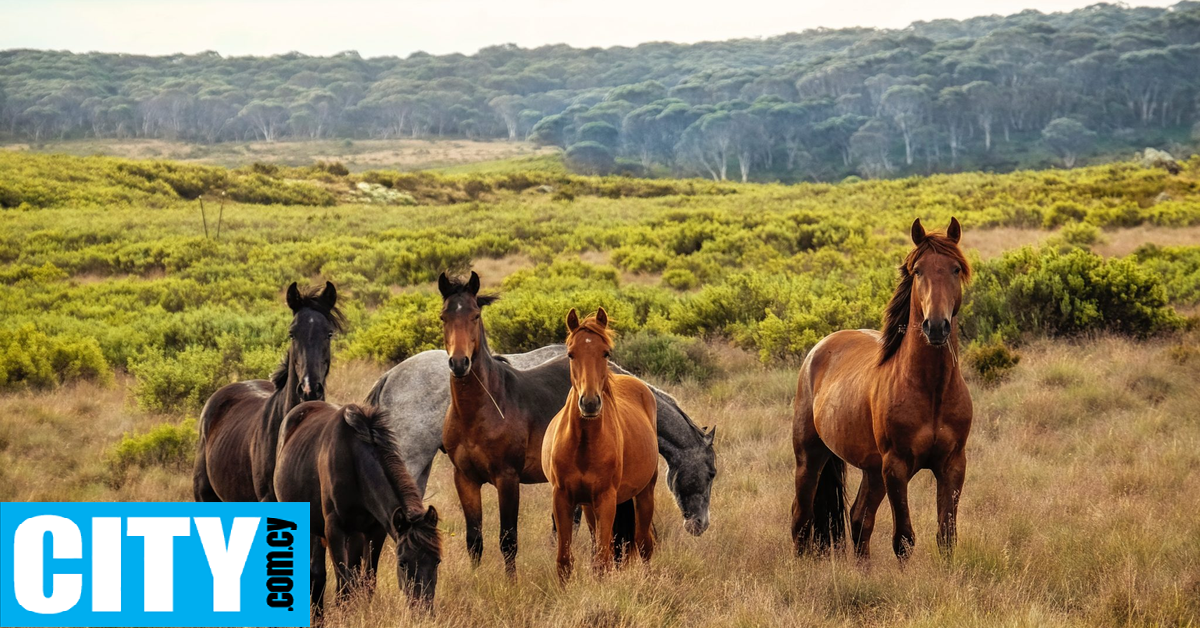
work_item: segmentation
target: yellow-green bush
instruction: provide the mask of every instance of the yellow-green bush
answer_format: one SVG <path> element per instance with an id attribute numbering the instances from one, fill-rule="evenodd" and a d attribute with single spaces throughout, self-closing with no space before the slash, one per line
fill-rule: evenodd
<path id="1" fill-rule="evenodd" d="M 15 328 L 0 328 L 0 390 L 24 387 L 45 388 L 76 380 L 87 379 L 105 382 L 111 380 L 111 372 L 96 339 L 77 335 L 51 336 L 37 330 L 31 322 Z"/>
<path id="2" fill-rule="evenodd" d="M 110 468 L 118 480 L 131 467 L 165 466 L 180 469 L 190 466 L 195 456 L 198 443 L 198 434 L 197 421 L 192 417 L 177 424 L 163 423 L 144 433 L 138 434 L 126 433 L 121 440 L 108 451 L 107 458 Z"/>

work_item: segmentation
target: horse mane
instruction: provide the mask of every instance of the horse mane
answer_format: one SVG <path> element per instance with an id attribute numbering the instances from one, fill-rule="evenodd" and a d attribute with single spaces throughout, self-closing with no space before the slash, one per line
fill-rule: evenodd
<path id="1" fill-rule="evenodd" d="M 579 323 L 579 327 L 570 334 L 573 335 L 582 331 L 588 331 L 602 337 L 610 346 L 614 343 L 615 337 L 615 333 L 605 325 L 602 325 L 597 321 L 595 313 L 585 318 Z"/>
<path id="2" fill-rule="evenodd" d="M 342 411 L 343 419 L 353 430 L 358 439 L 369 446 L 374 453 L 403 508 L 405 518 L 415 524 L 408 528 L 408 534 L 398 535 L 396 542 L 401 549 L 409 545 L 440 554 L 441 548 L 440 537 L 436 525 L 420 525 L 424 520 L 425 510 L 422 494 L 408 472 L 398 448 L 394 433 L 387 424 L 388 412 L 375 406 L 362 406 L 351 404 L 344 407 Z"/>
<path id="3" fill-rule="evenodd" d="M 901 328 L 907 325 L 911 306 L 911 293 L 914 276 L 913 271 L 915 265 L 922 256 L 930 252 L 954 258 L 961 266 L 961 278 L 964 283 L 969 282 L 971 275 L 970 264 L 956 243 L 941 232 L 928 232 L 922 243 L 912 249 L 898 268 L 899 280 L 894 293 L 885 309 L 883 327 L 881 331 L 879 364 L 884 364 L 896 354 L 901 345 L 906 331 Z"/>
<path id="4" fill-rule="evenodd" d="M 468 292 L 467 287 L 467 282 L 457 278 L 447 276 L 448 285 L 447 289 L 443 294 L 443 298 L 454 295 Z M 475 296 L 477 303 L 481 308 L 492 304 L 500 299 L 500 295 L 490 294 L 476 294 Z"/>
<path id="5" fill-rule="evenodd" d="M 408 472 L 402 457 L 398 451 L 394 434 L 386 422 L 388 414 L 383 408 L 350 404 L 342 409 L 343 419 L 347 425 L 351 427 L 359 440 L 370 446 L 380 463 L 388 480 L 410 518 L 424 512 L 423 497 Z"/>
<path id="6" fill-rule="evenodd" d="M 316 288 L 307 287 L 299 289 L 300 295 L 298 309 L 311 309 L 323 315 L 336 331 L 340 333 L 344 331 L 346 323 L 344 315 L 336 304 L 331 308 L 325 306 L 319 298 L 324 288 Z M 280 390 L 286 385 L 290 353 L 290 347 L 278 366 L 269 378 L 276 390 Z"/>

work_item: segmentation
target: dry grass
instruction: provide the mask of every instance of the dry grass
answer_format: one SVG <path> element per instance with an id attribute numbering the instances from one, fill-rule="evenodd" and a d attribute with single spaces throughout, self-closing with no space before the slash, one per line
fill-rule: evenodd
<path id="1" fill-rule="evenodd" d="M 918 548 L 906 568 L 899 567 L 890 552 L 891 518 L 886 506 L 880 511 L 872 562 L 860 566 L 847 557 L 793 558 L 786 532 L 791 496 L 790 406 L 795 374 L 792 369 L 764 370 L 737 353 L 722 348 L 731 375 L 705 387 L 689 384 L 673 388 L 699 422 L 718 425 L 719 474 L 712 501 L 713 527 L 701 538 L 688 537 L 664 485 L 659 489 L 659 551 L 653 561 L 597 579 L 588 569 L 586 533 L 576 535 L 577 577 L 563 589 L 554 576 L 547 487 L 534 485 L 523 490 L 519 576 L 513 583 L 504 578 L 496 544 L 497 518 L 494 491 L 485 491 L 485 550 L 483 566 L 472 571 L 464 549 L 462 522 L 445 457 L 438 457 L 428 499 L 442 511 L 446 552 L 433 616 L 412 616 L 395 584 L 394 561 L 385 554 L 381 588 L 373 601 L 357 600 L 331 613 L 328 626 L 558 626 L 1031 626 L 1196 625 L 1200 620 L 1200 474 L 1200 428 L 1195 409 L 1200 406 L 1200 352 L 1196 338 L 1138 343 L 1112 337 L 1069 343 L 1038 343 L 1023 349 L 1023 360 L 1007 380 L 987 389 L 972 381 L 976 411 L 956 555 L 944 561 L 934 549 L 934 490 L 929 473 L 916 477 L 911 493 Z M 187 499 L 190 493 L 187 470 L 146 469 L 115 490 L 105 480 L 103 453 L 125 430 L 144 428 L 162 419 L 131 410 L 121 382 L 109 389 L 81 386 L 46 394 L 0 396 L 0 499 Z M 342 402 L 363 397 L 380 369 L 372 364 L 339 364 L 330 385 Z"/>
<path id="2" fill-rule="evenodd" d="M 343 140 L 300 140 L 292 141 L 201 144 L 155 139 L 89 139 L 51 142 L 38 145 L 14 144 L 2 146 L 7 150 L 61 153 L 84 156 L 97 154 L 137 159 L 164 159 L 235 167 L 257 162 L 291 165 L 309 165 L 316 161 L 341 161 L 352 170 L 382 169 L 417 170 L 441 168 L 553 153 L 552 149 L 539 148 L 525 142 L 485 141 L 458 139 L 440 139 L 354 140 L 348 144 Z"/>
<path id="3" fill-rule="evenodd" d="M 1163 246 L 1193 246 L 1200 241 L 1200 226 L 1184 227 L 1162 227 L 1150 225 L 1142 225 L 1137 227 L 1101 231 L 1100 241 L 1091 247 L 1096 253 L 1109 257 L 1129 255 L 1140 246 L 1151 243 Z M 983 260 L 998 257 L 1003 253 L 1030 244 L 1037 244 L 1055 235 L 1054 231 L 1006 227 L 973 231 L 964 238 L 964 248 L 977 252 Z"/>

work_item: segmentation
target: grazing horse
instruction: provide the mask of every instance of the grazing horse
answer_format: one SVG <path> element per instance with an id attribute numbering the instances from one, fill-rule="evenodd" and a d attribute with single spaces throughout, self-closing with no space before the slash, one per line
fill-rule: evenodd
<path id="1" fill-rule="evenodd" d="M 650 560 L 654 549 L 652 526 L 657 472 L 656 400 L 648 386 L 633 376 L 612 374 L 608 363 L 613 339 L 605 309 L 600 308 L 595 315 L 580 321 L 574 308 L 567 315 L 568 338 L 567 343 L 572 388 L 564 405 L 551 422 L 542 445 L 542 465 L 553 488 L 553 515 L 558 537 L 557 559 L 559 579 L 566 581 L 572 570 L 571 543 L 575 508 L 581 504 L 595 540 L 595 567 L 602 571 L 610 567 L 614 558 L 612 532 L 618 512 L 617 505 L 633 499 L 633 517 L 634 539 L 634 545 L 644 560 Z"/>
<path id="2" fill-rule="evenodd" d="M 552 362 L 526 370 L 518 370 L 489 351 L 480 311 L 498 297 L 477 294 L 481 283 L 474 271 L 467 283 L 451 280 L 443 273 L 438 282 L 444 301 L 441 315 L 451 374 L 451 403 L 444 420 L 443 435 L 444 447 L 454 466 L 454 481 L 466 522 L 466 541 L 472 564 L 479 565 L 483 550 L 481 488 L 484 483 L 496 486 L 500 515 L 500 546 L 508 575 L 514 575 L 518 543 L 517 522 L 519 510 L 520 484 L 546 483 L 541 461 L 541 445 L 546 428 L 562 401 L 557 383 L 562 365 Z"/>
<path id="3" fill-rule="evenodd" d="M 230 384 L 221 388 L 208 399 L 201 413 L 199 445 L 194 472 L 194 497 L 196 501 L 275 501 L 273 481 L 279 427 L 288 412 L 302 402 L 324 399 L 324 384 L 330 365 L 330 345 L 333 334 L 343 328 L 342 316 L 336 305 L 337 295 L 334 285 L 328 282 L 320 293 L 299 290 L 295 282 L 286 291 L 286 303 L 294 314 L 289 330 L 290 345 L 284 359 L 270 380 L 252 380 Z"/>
<path id="4" fill-rule="evenodd" d="M 937 481 L 938 546 L 948 554 L 955 544 L 957 510 L 966 468 L 965 447 L 972 421 L 972 400 L 958 366 L 958 314 L 971 268 L 958 246 L 962 228 L 954 218 L 945 233 L 926 233 L 918 218 L 911 227 L 913 248 L 899 268 L 899 283 L 887 307 L 882 333 L 871 330 L 843 330 L 827 336 L 810 351 L 800 372 L 793 424 L 796 496 L 792 511 L 792 535 L 797 553 L 840 545 L 845 537 L 844 473 L 846 461 L 862 470 L 862 480 L 850 514 L 851 535 L 857 555 L 866 559 L 877 510 L 886 493 L 891 505 L 894 523 L 893 551 L 903 561 L 915 543 L 907 497 L 909 480 L 921 469 L 931 469 Z"/>
<path id="5" fill-rule="evenodd" d="M 278 463 L 273 482 L 280 501 L 307 502 L 310 507 L 310 605 L 314 623 L 323 613 L 327 547 L 338 579 L 337 600 L 344 600 L 355 588 L 373 589 L 379 555 L 387 535 L 395 541 L 398 582 L 409 592 L 412 605 L 429 608 L 434 597 L 441 554 L 437 511 L 426 507 L 400 456 L 381 410 L 350 405 L 339 408 L 322 401 L 302 403 L 288 414 L 281 429 Z"/>
<path id="6" fill-rule="evenodd" d="M 367 397 L 367 403 L 385 408 L 391 418 L 391 426 L 400 441 L 404 458 L 411 475 L 424 492 L 435 456 L 442 447 L 443 427 L 450 401 L 450 379 L 447 375 L 448 354 L 443 349 L 422 352 L 406 359 L 381 376 Z M 705 532 L 710 523 L 709 508 L 712 485 L 717 472 L 714 445 L 715 428 L 704 430 L 697 426 L 670 394 L 651 386 L 657 401 L 658 450 L 667 463 L 666 483 L 682 514 L 686 532 L 698 536 Z M 553 362 L 559 365 L 554 389 L 561 400 L 570 390 L 569 367 L 566 361 L 566 347 L 562 344 L 554 344 L 525 353 L 504 355 L 504 359 L 516 369 L 525 370 Z M 610 369 L 617 374 L 630 374 L 619 365 L 610 361 Z"/>

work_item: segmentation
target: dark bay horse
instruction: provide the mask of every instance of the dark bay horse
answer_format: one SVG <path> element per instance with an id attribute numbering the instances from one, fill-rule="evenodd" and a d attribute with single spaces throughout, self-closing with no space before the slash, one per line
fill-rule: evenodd
<path id="1" fill-rule="evenodd" d="M 489 351 L 481 317 L 481 309 L 497 298 L 478 294 L 480 283 L 478 275 L 473 272 L 468 282 L 455 281 L 442 274 L 439 280 L 439 288 L 444 301 L 441 315 L 451 374 L 451 401 L 443 427 L 443 445 L 454 466 L 454 480 L 466 522 L 466 542 L 473 565 L 480 562 L 483 548 L 481 490 L 483 483 L 496 486 L 500 516 L 500 547 L 508 574 L 514 575 L 518 541 L 517 525 L 521 484 L 547 482 L 541 463 L 541 445 L 546 428 L 565 398 L 565 391 L 560 383 L 569 379 L 563 361 L 555 360 L 527 370 L 518 370 Z"/>
<path id="2" fill-rule="evenodd" d="M 633 521 L 634 533 L 634 545 L 644 561 L 650 559 L 654 550 L 653 520 L 655 488 L 658 474 L 656 400 L 649 387 L 634 376 L 613 374 L 608 366 L 613 338 L 605 309 L 600 308 L 596 314 L 581 321 L 573 308 L 567 315 L 568 338 L 567 345 L 572 387 L 565 404 L 550 423 L 542 447 L 542 466 L 553 489 L 553 515 L 558 537 L 557 559 L 559 579 L 566 581 L 572 570 L 571 546 L 575 508 L 581 505 L 595 539 L 595 567 L 602 571 L 610 567 L 614 557 L 612 531 L 618 513 L 617 505 L 633 500 Z"/>
<path id="3" fill-rule="evenodd" d="M 886 309 L 883 331 L 843 330 L 827 336 L 810 351 L 800 372 L 793 425 L 796 497 L 793 504 L 791 533 L 798 553 L 841 545 L 845 535 L 844 471 L 846 461 L 862 470 L 862 482 L 850 513 L 851 535 L 857 555 L 867 557 L 876 512 L 885 494 L 891 503 L 894 521 L 893 550 L 902 561 L 915 544 L 907 496 L 909 480 L 921 469 L 931 469 L 937 481 L 938 546 L 948 553 L 955 545 L 957 509 L 966 470 L 965 447 L 972 421 L 972 401 L 958 365 L 958 313 L 971 270 L 958 245 L 962 228 L 954 218 L 945 233 L 926 233 L 918 218 L 911 227 L 913 248 L 899 268 L 899 285 Z"/>
<path id="4" fill-rule="evenodd" d="M 314 621 L 321 617 L 326 579 L 326 547 L 332 560 L 338 580 L 337 599 L 342 600 L 355 588 L 373 589 L 380 551 L 387 535 L 395 541 L 398 582 L 409 592 L 411 604 L 428 608 L 434 597 L 441 554 L 437 512 L 433 507 L 425 508 L 420 492 L 407 471 L 382 412 L 374 408 L 350 405 L 339 408 L 322 401 L 302 403 L 287 415 L 281 429 L 278 463 L 274 478 L 275 491 L 281 501 L 309 503 L 311 520 L 310 601 Z"/>
<path id="5" fill-rule="evenodd" d="M 282 362 L 270 380 L 254 380 L 234 383 L 221 388 L 208 399 L 201 413 L 199 445 L 194 472 L 194 497 L 196 501 L 275 501 L 273 486 L 274 467 L 279 427 L 287 413 L 303 401 L 324 399 L 324 384 L 330 365 L 330 345 L 333 334 L 343 328 L 343 318 L 336 305 L 337 295 L 333 284 L 327 282 L 322 291 L 301 291 L 293 282 L 286 291 L 286 303 L 294 314 L 289 330 L 290 345 Z"/>

